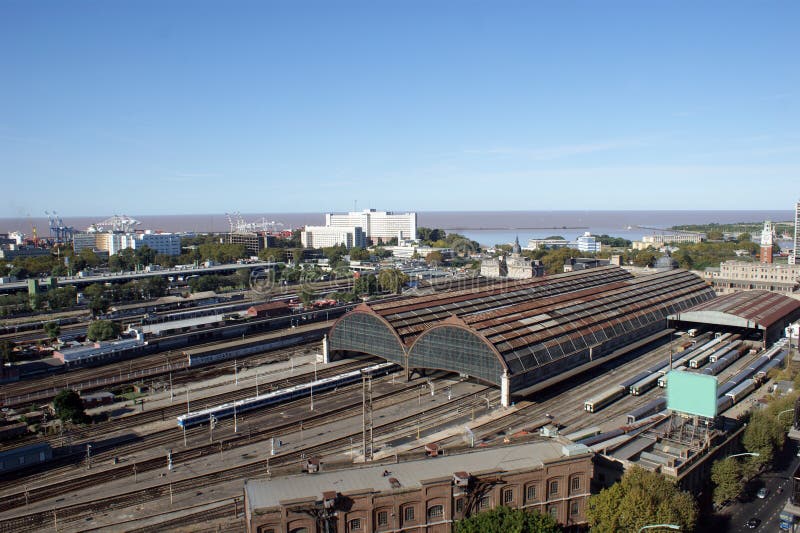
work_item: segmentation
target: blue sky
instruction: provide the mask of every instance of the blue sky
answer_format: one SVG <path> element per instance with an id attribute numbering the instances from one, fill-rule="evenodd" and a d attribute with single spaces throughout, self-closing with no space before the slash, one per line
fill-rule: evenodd
<path id="1" fill-rule="evenodd" d="M 798 2 L 555 2 L 386 1 L 354 2 L 60 1 L 0 0 L 0 216 L 40 215 L 47 208 L 63 214 L 345 211 L 353 206 L 400 210 L 683 209 L 788 209 L 800 195 L 800 39 Z"/>

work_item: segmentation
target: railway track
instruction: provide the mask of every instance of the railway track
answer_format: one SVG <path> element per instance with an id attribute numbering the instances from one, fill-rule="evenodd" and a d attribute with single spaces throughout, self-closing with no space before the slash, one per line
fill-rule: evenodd
<path id="1" fill-rule="evenodd" d="M 41 465 L 41 472 L 33 475 L 5 480 L 0 485 L 0 489 L 17 486 L 22 482 L 29 484 L 43 478 L 50 478 L 61 473 L 74 473 L 75 462 L 81 462 L 85 458 L 84 445 L 91 442 L 93 449 L 92 458 L 97 464 L 117 456 L 129 455 L 164 443 L 173 442 L 175 435 L 174 428 L 162 430 L 144 435 L 130 435 L 130 445 L 124 440 L 117 440 L 103 445 L 97 441 L 99 435 L 107 435 L 114 432 L 176 417 L 186 411 L 183 403 L 164 407 L 151 411 L 125 417 L 84 429 L 89 430 L 70 435 L 70 439 L 75 447 L 80 447 L 80 451 L 65 457 L 60 462 L 54 461 Z M 240 399 L 252 397 L 256 394 L 257 386 L 247 387 L 205 398 L 196 409 L 202 409 Z M 330 368 L 321 369 L 316 373 L 319 379 L 367 366 L 368 362 L 360 360 Z M 280 386 L 290 386 L 308 382 L 311 375 L 306 374 L 295 378 L 280 381 Z M 46 440 L 55 446 L 63 437 L 54 437 Z M 267 411 L 278 412 L 290 404 L 283 404 Z M 261 393 L 269 389 L 270 385 L 275 386 L 274 382 L 258 388 Z M 0 512 L 4 505 L 0 502 Z M 42 442 L 37 439 L 33 442 Z M 197 400 L 191 404 L 196 405 Z"/>
<path id="2" fill-rule="evenodd" d="M 123 508 L 135 503 L 140 503 L 157 499 L 169 493 L 187 492 L 210 485 L 265 473 L 270 468 L 288 467 L 296 464 L 305 457 L 348 451 L 352 437 L 361 436 L 359 432 L 333 439 L 328 442 L 278 454 L 267 460 L 258 460 L 234 467 L 184 479 L 57 509 L 51 512 L 45 511 L 0 521 L 0 531 L 33 531 L 53 520 L 53 513 L 57 513 L 59 523 L 65 523 L 83 519 L 94 514 Z M 457 413 L 463 408 L 463 398 L 456 398 L 427 411 L 421 415 L 415 414 L 375 427 L 374 435 L 379 438 L 397 433 L 398 427 L 405 431 L 412 431 L 420 427 L 425 428 L 442 423 L 441 419 Z M 311 425 L 303 424 L 309 430 L 329 422 L 325 418 L 341 419 L 343 414 L 340 410 L 333 414 L 322 414 L 311 418 Z M 274 434 L 286 429 L 296 428 L 297 420 L 266 431 Z M 225 445 L 213 444 L 202 447 L 211 453 L 219 453 L 220 449 L 225 449 Z M 5 499 L 24 504 L 24 495 L 8 495 Z M 151 459 L 156 462 L 155 468 L 165 468 L 165 458 Z M 198 457 L 182 457 L 178 460 L 173 453 L 173 460 L 179 462 L 193 459 Z M 412 397 L 419 384 L 415 383 L 408 388 Z M 96 484 L 99 480 L 94 480 L 90 483 L 84 482 L 84 486 Z M 359 401 L 351 410 L 360 411 Z M 202 449 L 194 449 L 185 453 L 199 453 Z M 59 490 L 52 495 L 62 494 L 64 490 Z M 482 397 L 474 401 L 483 403 Z M 396 392 L 389 395 L 396 396 Z"/>
<path id="3" fill-rule="evenodd" d="M 28 491 L 4 495 L 0 505 L 0 512 L 76 490 L 121 478 L 156 469 L 164 468 L 167 464 L 164 455 L 140 461 L 133 465 L 126 465 L 39 487 L 31 487 Z M 255 431 L 241 432 L 212 443 L 207 443 L 185 450 L 173 451 L 173 461 L 177 463 L 189 461 L 263 440 L 296 428 L 302 420 L 294 419 L 284 422 L 279 413 L 304 403 L 304 398 L 268 409 L 258 415 L 260 419 L 271 420 L 272 424 L 259 425 Z M 361 395 L 342 405 L 337 405 L 334 410 L 305 417 L 302 422 L 306 429 L 312 429 L 329 423 L 344 415 L 357 414 L 361 407 Z M 93 456 L 96 463 L 117 455 L 128 455 L 140 450 L 152 449 L 160 445 L 180 441 L 180 434 L 172 429 L 159 432 L 157 440 L 147 439 L 135 445 L 133 449 L 114 449 L 106 454 L 97 454 Z M 414 383 L 373 398 L 379 406 L 383 403 L 395 403 L 414 397 L 403 392 L 413 392 L 419 387 L 419 383 Z M 195 438 L 205 438 L 206 431 L 203 425 L 187 430 Z M 232 421 L 225 420 L 220 423 L 219 432 L 227 428 L 232 430 Z M 56 472 L 49 470 L 43 473 L 42 478 L 51 479 Z M 75 473 L 74 467 L 61 471 L 65 473 Z M 26 485 L 35 481 L 35 479 L 25 478 Z M 18 480 L 9 485 L 20 486 Z M 352 385 L 349 389 L 355 389 L 361 385 Z M 321 396 L 330 395 L 332 391 Z"/>
<path id="4" fill-rule="evenodd" d="M 4 385 L 0 403 L 6 406 L 23 405 L 39 401 L 48 401 L 60 391 L 66 388 L 85 391 L 133 383 L 146 379 L 151 379 L 173 373 L 173 382 L 181 383 L 193 380 L 195 372 L 214 372 L 207 369 L 230 369 L 231 361 L 224 361 L 196 367 L 189 367 L 187 358 L 178 350 L 167 351 L 144 356 L 103 366 L 84 368 L 23 382 L 18 382 Z M 241 357 L 241 362 L 266 354 L 280 351 L 272 350 Z M 222 342 L 219 340 L 194 346 L 193 349 L 206 347 L 211 348 Z M 323 321 L 303 326 L 324 327 L 330 324 Z M 309 347 L 308 343 L 280 350 L 303 349 Z M 275 330 L 276 335 L 282 330 Z"/>

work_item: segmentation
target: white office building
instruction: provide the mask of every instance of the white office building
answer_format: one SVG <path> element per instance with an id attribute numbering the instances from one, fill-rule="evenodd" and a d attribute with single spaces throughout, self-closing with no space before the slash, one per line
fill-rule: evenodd
<path id="1" fill-rule="evenodd" d="M 343 245 L 348 249 L 355 247 L 365 248 L 367 244 L 366 236 L 361 227 L 357 226 L 344 227 L 336 226 L 307 226 L 301 233 L 301 242 L 304 247 L 309 248 L 320 248 Z"/>
<path id="2" fill-rule="evenodd" d="M 96 245 L 96 233 L 80 232 L 75 232 L 73 235 L 73 249 L 76 254 L 79 254 L 82 250 L 87 249 L 93 250 L 98 249 Z"/>
<path id="3" fill-rule="evenodd" d="M 152 233 L 148 232 L 139 234 L 112 232 L 89 232 L 81 232 L 73 234 L 73 248 L 76 254 L 85 248 L 97 250 L 107 251 L 110 255 L 114 255 L 127 248 L 134 249 L 140 248 L 145 245 L 154 250 L 159 254 L 168 255 L 181 255 L 181 239 L 179 234 L 167 233 Z"/>
<path id="4" fill-rule="evenodd" d="M 571 247 L 577 248 L 581 252 L 597 253 L 602 251 L 602 245 L 600 241 L 594 236 L 592 236 L 588 231 L 584 235 L 577 238 L 575 243 Z"/>
<path id="5" fill-rule="evenodd" d="M 406 213 L 402 214 L 372 209 L 368 209 L 360 212 L 352 212 L 345 214 L 326 213 L 326 226 L 344 228 L 361 227 L 366 238 L 374 243 L 381 239 L 385 242 L 392 238 L 397 238 L 398 242 L 409 239 L 415 241 L 417 234 L 417 213 Z"/>
<path id="6" fill-rule="evenodd" d="M 181 238 L 179 234 L 167 233 L 144 233 L 137 236 L 139 242 L 134 243 L 134 247 L 140 247 L 145 245 L 154 250 L 159 254 L 166 255 L 181 255 Z"/>

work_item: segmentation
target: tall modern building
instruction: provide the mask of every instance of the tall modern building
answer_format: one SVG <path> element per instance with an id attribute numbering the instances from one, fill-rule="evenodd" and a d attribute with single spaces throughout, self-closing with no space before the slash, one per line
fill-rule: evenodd
<path id="1" fill-rule="evenodd" d="M 362 228 L 366 238 L 374 243 L 379 239 L 386 241 L 392 238 L 398 238 L 398 240 L 415 240 L 417 235 L 417 213 L 397 213 L 367 209 L 363 211 L 343 214 L 326 213 L 326 227 L 342 227 L 347 228 L 358 227 Z"/>
<path id="2" fill-rule="evenodd" d="M 793 248 L 792 252 L 789 257 L 789 264 L 800 264 L 800 200 L 795 205 L 795 218 L 794 222 L 795 226 L 794 231 L 794 237 Z"/>

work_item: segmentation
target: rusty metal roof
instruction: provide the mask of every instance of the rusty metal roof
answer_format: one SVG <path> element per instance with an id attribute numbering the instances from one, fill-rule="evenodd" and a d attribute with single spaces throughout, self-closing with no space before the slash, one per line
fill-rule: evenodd
<path id="1" fill-rule="evenodd" d="M 458 371 L 459 362 L 443 355 L 439 349 L 434 355 L 421 341 L 433 334 L 445 345 L 452 340 L 446 338 L 453 328 L 466 329 L 491 350 L 511 375 L 524 373 L 620 337 L 628 337 L 666 320 L 668 314 L 680 312 L 714 297 L 713 291 L 702 279 L 684 270 L 673 270 L 636 278 L 619 267 L 602 267 L 593 269 L 484 287 L 461 289 L 428 296 L 383 303 L 365 304 L 339 319 L 332 329 L 330 337 L 337 349 L 363 351 L 388 358 L 390 353 L 399 361 L 399 353 L 435 359 L 439 367 Z M 365 314 L 378 318 L 369 325 L 356 316 Z M 383 332 L 373 331 L 368 328 L 380 328 Z M 336 334 L 341 323 L 342 335 Z"/>
<path id="2" fill-rule="evenodd" d="M 755 323 L 764 330 L 800 309 L 800 301 L 780 294 L 761 290 L 753 290 L 734 293 L 722 296 L 705 302 L 691 308 L 673 317 L 679 320 L 698 321 L 704 317 L 711 317 L 710 313 L 720 313 L 741 319 L 745 321 Z"/>

